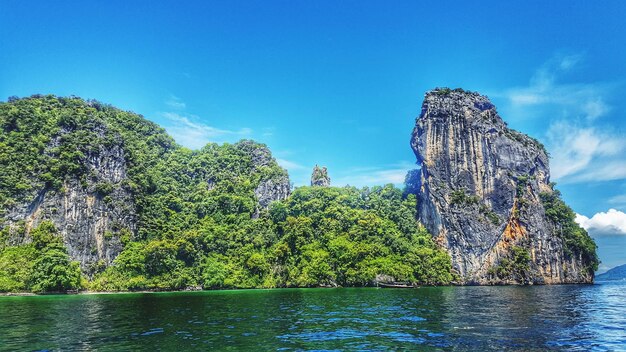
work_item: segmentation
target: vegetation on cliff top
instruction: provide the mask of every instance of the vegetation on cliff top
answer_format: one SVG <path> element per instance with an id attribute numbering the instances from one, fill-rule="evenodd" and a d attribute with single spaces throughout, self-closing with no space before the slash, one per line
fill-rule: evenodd
<path id="1" fill-rule="evenodd" d="M 97 154 L 101 146 L 122 145 L 128 166 L 127 172 L 130 182 L 124 186 L 137 188 L 137 194 L 145 193 L 149 187 L 142 171 L 149 169 L 160 161 L 164 154 L 176 146 L 172 138 L 167 135 L 163 129 L 139 115 L 123 111 L 95 101 L 85 101 L 76 97 L 62 98 L 38 95 L 23 99 L 10 98 L 8 103 L 0 103 L 0 163 L 3 171 L 0 175 L 0 218 L 14 206 L 33 199 L 36 192 L 42 189 L 61 190 L 64 179 L 75 178 L 84 181 L 93 175 L 88 174 L 85 166 L 89 157 Z"/>

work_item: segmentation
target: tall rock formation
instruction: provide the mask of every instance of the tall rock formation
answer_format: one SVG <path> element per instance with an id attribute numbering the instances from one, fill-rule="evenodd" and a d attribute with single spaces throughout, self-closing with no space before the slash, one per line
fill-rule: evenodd
<path id="1" fill-rule="evenodd" d="M 330 177 L 328 176 L 328 172 L 326 167 L 320 167 L 316 164 L 315 166 L 312 173 L 311 180 L 311 186 L 319 186 L 326 187 L 330 186 Z"/>
<path id="2" fill-rule="evenodd" d="M 593 268 L 596 263 L 595 246 L 584 230 L 572 226 L 569 218 L 572 213 L 560 200 L 550 181 L 549 160 L 544 147 L 534 139 L 508 128 L 487 97 L 458 89 L 452 90 L 445 88 L 427 92 L 410 143 L 421 167 L 418 185 L 418 218 L 451 255 L 453 265 L 463 284 L 544 283 L 584 283 L 593 281 Z M 565 215 L 546 211 L 546 206 L 562 205 Z M 585 251 L 585 247 L 580 242 L 594 249 Z"/>

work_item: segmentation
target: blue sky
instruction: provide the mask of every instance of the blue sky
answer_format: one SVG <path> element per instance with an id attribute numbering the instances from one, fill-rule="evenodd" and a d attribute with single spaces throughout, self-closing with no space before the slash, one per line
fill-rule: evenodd
<path id="1" fill-rule="evenodd" d="M 153 1 L 55 2 L 0 1 L 0 98 L 40 93 L 92 98 L 140 113 L 167 128 L 179 143 L 195 149 L 210 141 L 231 142 L 246 137 L 268 144 L 282 165 L 288 169 L 295 185 L 306 184 L 314 164 L 327 165 L 334 185 L 367 185 L 402 182 L 406 170 L 414 167 L 415 159 L 409 145 L 410 134 L 425 91 L 438 86 L 461 87 L 488 95 L 509 125 L 543 141 L 552 155 L 552 173 L 567 202 L 582 216 L 579 220 L 608 251 L 603 257 L 605 268 L 626 262 L 626 132 L 624 92 L 626 88 L 626 1 L 583 2 L 579 1 L 482 2 L 354 1 L 274 1 L 157 3 Z"/>

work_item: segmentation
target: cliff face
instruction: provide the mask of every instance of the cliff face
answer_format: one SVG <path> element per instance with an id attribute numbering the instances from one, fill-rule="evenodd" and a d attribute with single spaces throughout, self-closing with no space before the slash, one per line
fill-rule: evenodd
<path id="1" fill-rule="evenodd" d="M 33 201 L 10 210 L 4 225 L 10 226 L 23 224 L 26 236 L 43 221 L 51 220 L 63 236 L 70 256 L 73 260 L 79 261 L 84 272 L 89 273 L 96 269 L 96 265 L 109 265 L 121 251 L 122 247 L 119 237 L 108 236 L 121 229 L 135 231 L 137 219 L 133 197 L 127 190 L 119 188 L 108 194 L 105 200 L 103 195 L 95 191 L 95 183 L 90 183 L 86 186 L 76 179 L 70 179 L 63 182 L 64 192 L 58 192 L 45 188 L 41 189 Z M 28 237 L 14 237 L 13 242 L 17 244 L 22 241 L 28 241 Z M 123 167 L 122 163 L 115 167 Z"/>
<path id="2" fill-rule="evenodd" d="M 29 240 L 28 234 L 43 221 L 51 220 L 62 235 L 69 254 L 72 259 L 80 262 L 82 271 L 89 274 L 97 270 L 97 266 L 109 266 L 123 248 L 119 236 L 113 236 L 114 233 L 127 232 L 131 234 L 136 231 L 137 223 L 136 206 L 132 192 L 122 184 L 127 178 L 127 163 L 122 142 L 119 138 L 111 145 L 95 145 L 86 151 L 82 163 L 86 177 L 71 176 L 63 179 L 60 189 L 55 189 L 41 182 L 33 181 L 33 191 L 14 207 L 10 208 L 2 225 L 12 228 L 17 235 L 12 237 L 14 244 Z M 63 145 L 66 135 L 73 131 L 61 129 L 46 146 L 45 154 Z M 109 132 L 104 124 L 97 124 L 92 127 L 92 132 L 102 137 Z"/>
<path id="3" fill-rule="evenodd" d="M 459 90 L 437 89 L 426 94 L 421 112 L 412 135 L 411 144 L 421 168 L 417 190 L 419 219 L 451 255 L 453 266 L 464 284 L 529 283 L 572 283 L 593 281 L 593 272 L 590 268 L 591 259 L 566 247 L 564 239 L 559 233 L 559 225 L 547 216 L 541 196 L 553 194 L 548 163 L 548 157 L 542 145 L 533 139 L 508 128 L 486 96 Z"/>
<path id="4" fill-rule="evenodd" d="M 271 202 L 285 199 L 289 196 L 291 189 L 290 181 L 287 172 L 276 174 L 266 177 L 262 177 L 255 189 L 254 193 L 258 203 L 256 215 L 258 215 L 258 210 L 267 208 Z M 247 140 L 243 140 L 236 145 L 249 156 L 251 160 L 251 168 L 250 173 L 260 172 L 264 168 L 270 168 L 276 165 L 276 161 L 273 157 L 269 149 L 265 146 L 261 146 L 257 143 Z"/>

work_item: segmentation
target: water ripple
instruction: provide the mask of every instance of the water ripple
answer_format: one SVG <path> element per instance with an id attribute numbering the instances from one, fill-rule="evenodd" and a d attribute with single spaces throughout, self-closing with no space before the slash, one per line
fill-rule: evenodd
<path id="1" fill-rule="evenodd" d="M 417 290 L 359 289 L 334 289 L 322 290 L 300 289 L 144 294 L 95 295 L 26 297 L 0 297 L 0 351 L 31 350 L 99 350 L 103 351 L 202 350 L 226 349 L 237 350 L 424 350 L 489 351 L 530 350 L 605 351 L 626 350 L 626 282 L 617 284 L 519 287 L 461 287 L 421 288 Z"/>

